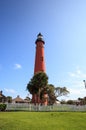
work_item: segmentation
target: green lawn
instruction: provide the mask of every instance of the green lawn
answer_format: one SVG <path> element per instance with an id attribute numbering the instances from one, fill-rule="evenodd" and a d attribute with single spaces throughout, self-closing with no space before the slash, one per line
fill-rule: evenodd
<path id="1" fill-rule="evenodd" d="M 0 112 L 0 130 L 86 130 L 86 113 L 84 112 Z"/>

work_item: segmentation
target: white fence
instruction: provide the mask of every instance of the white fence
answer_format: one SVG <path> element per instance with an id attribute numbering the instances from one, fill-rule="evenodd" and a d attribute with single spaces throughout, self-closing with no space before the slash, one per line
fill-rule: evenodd
<path id="1" fill-rule="evenodd" d="M 39 105 L 27 104 L 15 103 L 17 104 L 7 104 L 7 106 L 6 110 L 9 111 L 19 111 L 17 110 L 22 111 L 86 111 L 86 105 L 81 105 L 83 106 L 77 105 L 79 106 L 74 105 L 70 105 L 62 104 L 64 105 L 61 104 L 49 106 L 45 106 L 41 105 L 43 106 Z"/>

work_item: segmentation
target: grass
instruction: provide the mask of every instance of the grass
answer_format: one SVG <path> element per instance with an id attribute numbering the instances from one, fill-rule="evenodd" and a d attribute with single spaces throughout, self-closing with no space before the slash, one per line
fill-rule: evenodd
<path id="1" fill-rule="evenodd" d="M 0 112 L 0 130 L 85 130 L 86 128 L 86 113 L 84 112 Z"/>

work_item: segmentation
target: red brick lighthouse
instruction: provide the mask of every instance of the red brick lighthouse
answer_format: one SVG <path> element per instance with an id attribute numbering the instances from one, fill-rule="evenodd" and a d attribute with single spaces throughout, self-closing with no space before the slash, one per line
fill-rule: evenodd
<path id="1" fill-rule="evenodd" d="M 45 66 L 44 53 L 44 45 L 45 43 L 43 39 L 43 36 L 40 32 L 37 36 L 37 38 L 35 42 L 36 46 L 36 51 L 35 60 L 34 73 L 35 74 L 38 72 L 45 72 Z M 33 94 L 35 95 L 32 95 L 32 103 L 39 103 L 37 104 L 42 103 L 42 104 L 47 105 L 48 104 L 47 99 L 47 94 L 44 95 L 45 99 L 46 99 L 44 103 L 41 102 L 43 101 L 41 101 L 39 96 L 37 94 Z"/>
<path id="2" fill-rule="evenodd" d="M 40 71 L 45 72 L 45 67 L 44 54 L 44 47 L 45 41 L 44 43 L 43 37 L 41 33 L 40 32 L 37 36 L 36 43 L 35 41 L 36 47 L 36 53 L 35 62 L 34 75 L 35 73 Z"/>

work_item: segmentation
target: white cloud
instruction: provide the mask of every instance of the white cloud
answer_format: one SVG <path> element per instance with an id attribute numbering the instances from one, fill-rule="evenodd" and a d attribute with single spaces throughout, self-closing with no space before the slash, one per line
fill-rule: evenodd
<path id="1" fill-rule="evenodd" d="M 13 94 L 17 92 L 13 89 L 4 88 L 4 90 L 8 93 L 12 93 Z"/>
<path id="2" fill-rule="evenodd" d="M 23 67 L 19 64 L 18 63 L 14 64 L 14 69 L 21 69 Z"/>
<path id="3" fill-rule="evenodd" d="M 84 88 L 84 84 L 83 80 L 72 80 L 71 83 L 70 83 L 72 88 L 78 88 L 76 89 L 80 88 Z"/>
<path id="4" fill-rule="evenodd" d="M 78 78 L 84 78 L 82 79 L 86 78 L 86 73 L 82 72 L 83 71 L 78 68 L 75 72 L 69 72 L 69 76 L 71 77 Z"/>
<path id="5" fill-rule="evenodd" d="M 71 94 L 78 95 L 84 95 L 85 93 L 85 89 L 83 88 L 77 88 L 79 89 L 75 88 L 70 88 L 69 90 Z"/>
<path id="6" fill-rule="evenodd" d="M 85 97 L 86 95 L 86 90 L 83 88 L 78 87 L 80 88 L 76 89 L 78 88 L 71 88 L 69 89 L 70 93 L 70 97 L 74 98 L 75 99 L 79 98 L 80 97 Z"/>
<path id="7" fill-rule="evenodd" d="M 78 92 L 84 90 L 85 92 L 85 86 L 83 80 L 86 79 L 86 73 L 85 73 L 78 67 L 75 72 L 69 72 L 69 78 L 70 84 L 69 84 L 72 89 L 74 89 L 73 93 L 74 92 L 77 92 L 77 94 L 80 93 Z M 76 90 L 75 91 L 75 89 L 76 89 Z"/>
<path id="8" fill-rule="evenodd" d="M 68 76 L 69 74 L 68 79 L 66 79 L 64 83 L 65 83 L 65 85 L 69 91 L 71 93 L 67 96 L 69 97 L 64 97 L 64 99 L 69 100 L 70 99 L 74 99 L 75 100 L 79 98 L 79 97 L 83 97 L 82 98 L 86 96 L 86 90 L 83 80 L 85 80 L 86 79 L 86 75 L 85 71 L 82 71 L 78 66 L 74 72 L 70 72 L 69 71 Z"/>

